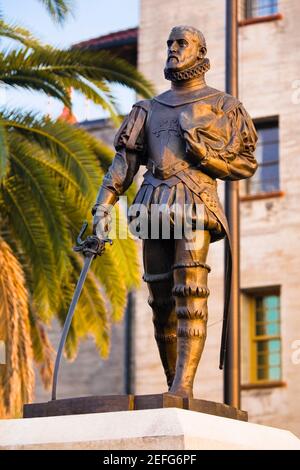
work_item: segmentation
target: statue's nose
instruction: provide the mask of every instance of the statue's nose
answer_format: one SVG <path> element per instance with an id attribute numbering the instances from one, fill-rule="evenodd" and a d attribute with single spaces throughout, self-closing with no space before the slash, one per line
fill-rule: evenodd
<path id="1" fill-rule="evenodd" d="M 177 52 L 178 50 L 178 46 L 177 48 L 176 42 L 173 42 L 170 46 L 169 48 L 169 52 L 171 53 L 173 52 Z"/>

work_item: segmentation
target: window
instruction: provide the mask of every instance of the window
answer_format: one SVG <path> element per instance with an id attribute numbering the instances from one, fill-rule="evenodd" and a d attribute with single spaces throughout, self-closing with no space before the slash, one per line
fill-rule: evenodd
<path id="1" fill-rule="evenodd" d="M 280 294 L 275 292 L 271 294 L 266 295 L 256 294 L 251 295 L 249 303 L 250 309 L 250 357 L 250 383 L 261 383 L 281 381 L 281 347 L 280 324 Z"/>
<path id="2" fill-rule="evenodd" d="M 244 18 L 247 18 L 246 19 L 259 17 L 268 16 L 278 13 L 278 0 L 244 0 L 244 7 L 245 11 Z"/>
<path id="3" fill-rule="evenodd" d="M 258 162 L 258 169 L 253 177 L 246 181 L 246 191 L 247 195 L 252 195 L 277 191 L 279 191 L 279 134 L 278 119 L 274 117 L 274 119 L 262 122 L 256 122 L 256 128 L 258 135 L 258 141 L 255 155 Z"/>

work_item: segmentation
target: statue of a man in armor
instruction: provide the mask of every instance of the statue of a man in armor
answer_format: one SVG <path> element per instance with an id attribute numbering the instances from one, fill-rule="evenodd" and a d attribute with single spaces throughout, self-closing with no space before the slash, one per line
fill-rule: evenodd
<path id="1" fill-rule="evenodd" d="M 254 154 L 257 137 L 252 121 L 239 100 L 205 84 L 205 74 L 210 68 L 205 39 L 202 33 L 193 27 L 179 26 L 173 28 L 167 42 L 167 60 L 164 72 L 167 80 L 171 81 L 171 89 L 151 99 L 137 102 L 123 123 L 115 138 L 116 155 L 104 179 L 94 209 L 94 232 L 100 236 L 109 217 L 110 209 L 131 184 L 140 166 L 145 165 L 148 169 L 134 202 L 144 206 L 151 218 L 151 205 L 156 204 L 166 207 L 189 205 L 192 209 L 190 219 L 194 231 L 201 230 L 201 243 L 192 247 L 184 234 L 180 237 L 171 236 L 167 239 L 161 236 L 154 239 L 149 236 L 143 240 L 144 281 L 149 285 L 149 303 L 152 309 L 155 337 L 170 393 L 184 397 L 192 397 L 194 377 L 205 343 L 207 327 L 207 299 L 209 295 L 207 280 L 210 268 L 206 263 L 209 244 L 229 235 L 227 221 L 217 194 L 217 180 L 238 180 L 251 177 L 258 167 Z M 170 223 L 174 230 L 174 218 L 170 216 Z M 199 212 L 202 218 L 199 230 Z"/>

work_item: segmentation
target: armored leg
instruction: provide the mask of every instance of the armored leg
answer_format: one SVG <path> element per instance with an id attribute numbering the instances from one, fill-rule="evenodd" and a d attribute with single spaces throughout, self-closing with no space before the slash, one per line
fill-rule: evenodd
<path id="1" fill-rule="evenodd" d="M 175 312 L 175 303 L 172 294 L 172 288 L 173 284 L 171 280 L 155 282 L 152 277 L 151 283 L 148 280 L 149 298 L 149 305 L 151 306 L 153 313 L 153 320 L 155 336 L 161 360 L 167 380 L 168 387 L 170 388 L 174 379 L 177 351 L 177 320 Z"/>
<path id="2" fill-rule="evenodd" d="M 172 294 L 173 284 L 173 274 L 171 268 L 173 263 L 174 251 L 174 247 L 170 240 L 144 240 L 144 265 L 145 269 L 144 280 L 147 282 L 149 291 L 149 304 L 152 308 L 155 337 L 164 371 L 166 376 L 168 387 L 170 388 L 174 379 L 177 351 L 177 319 L 175 311 L 175 302 Z"/>
<path id="3" fill-rule="evenodd" d="M 203 231 L 203 242 L 201 248 L 192 251 L 188 249 L 185 240 L 177 240 L 176 255 L 174 267 L 174 284 L 173 293 L 176 304 L 176 314 L 178 319 L 177 340 L 177 360 L 175 377 L 170 392 L 174 394 L 186 397 L 193 397 L 193 385 L 198 363 L 199 363 L 206 339 L 207 319 L 207 300 L 209 293 L 207 282 L 208 273 L 211 269 L 205 264 L 210 240 L 210 236 L 208 231 Z"/>

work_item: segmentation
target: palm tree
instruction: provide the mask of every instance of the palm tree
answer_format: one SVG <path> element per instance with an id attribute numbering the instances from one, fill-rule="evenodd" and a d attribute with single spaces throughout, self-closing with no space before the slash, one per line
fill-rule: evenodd
<path id="1" fill-rule="evenodd" d="M 88 218 L 102 177 L 112 158 L 112 151 L 82 129 L 43 114 L 3 108 L 0 113 L 0 339 L 6 342 L 7 364 L 0 372 L 0 416 L 14 416 L 18 414 L 23 403 L 31 400 L 34 387 L 33 362 L 37 363 L 44 386 L 49 386 L 52 376 L 53 352 L 45 326 L 50 324 L 54 317 L 63 325 L 72 293 L 82 265 L 82 258 L 70 250 L 70 241 L 74 240 L 84 218 Z M 87 50 L 61 50 L 42 44 L 25 29 L 10 25 L 0 18 L 0 35 L 17 41 L 18 47 L 0 52 L 0 84 L 44 93 L 71 108 L 69 89 L 73 88 L 109 111 L 114 120 L 118 122 L 118 115 L 110 89 L 110 83 L 120 83 L 135 90 L 144 97 L 150 97 L 152 93 L 151 85 L 132 66 L 104 51 L 91 53 Z M 66 344 L 66 353 L 69 358 L 75 357 L 79 340 L 91 334 L 100 353 L 105 358 L 109 348 L 109 330 L 110 322 L 121 318 L 126 302 L 127 293 L 138 281 L 138 261 L 134 241 L 116 239 L 112 248 L 108 248 L 103 256 L 95 262 L 86 282 Z M 44 0 L 43 2 L 54 17 L 60 22 L 68 11 L 69 1 Z"/>
<path id="2" fill-rule="evenodd" d="M 63 24 L 63 23 L 68 15 L 72 14 L 72 13 L 74 2 L 73 0 L 39 0 L 41 4 L 43 4 L 54 21 L 59 22 L 57 23 Z"/>

